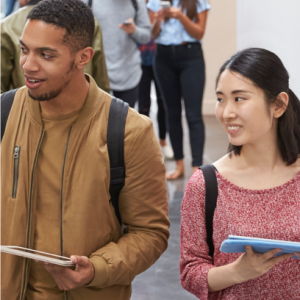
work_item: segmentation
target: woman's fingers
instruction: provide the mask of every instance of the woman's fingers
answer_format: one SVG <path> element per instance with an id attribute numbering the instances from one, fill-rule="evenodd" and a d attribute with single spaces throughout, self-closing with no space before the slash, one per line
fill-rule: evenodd
<path id="1" fill-rule="evenodd" d="M 286 259 L 290 258 L 294 256 L 294 253 L 287 253 L 289 254 L 285 254 L 275 257 L 271 258 L 268 260 L 267 261 L 268 267 L 271 268 L 280 262 Z"/>

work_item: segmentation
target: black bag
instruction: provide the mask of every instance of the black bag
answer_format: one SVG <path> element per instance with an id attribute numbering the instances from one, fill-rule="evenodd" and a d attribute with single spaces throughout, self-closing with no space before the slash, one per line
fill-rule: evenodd
<path id="1" fill-rule="evenodd" d="M 125 126 L 129 105 L 121 100 L 116 98 L 112 98 L 109 115 L 107 134 L 107 144 L 110 163 L 110 192 L 112 204 L 114 208 L 116 216 L 120 224 L 122 223 L 118 203 L 119 194 L 125 183 L 125 175 L 124 152 L 124 138 Z M 3 93 L 1 96 L 1 141 L 4 134 L 7 121 L 17 89 Z"/>
<path id="2" fill-rule="evenodd" d="M 205 188 L 206 192 L 205 199 L 205 211 L 207 239 L 207 243 L 209 248 L 209 255 L 213 258 L 214 253 L 213 236 L 213 220 L 214 212 L 216 207 L 218 195 L 218 185 L 216 176 L 215 171 L 216 171 L 215 167 L 211 164 L 207 164 L 200 167 L 201 171 L 202 170 L 205 182 Z"/>

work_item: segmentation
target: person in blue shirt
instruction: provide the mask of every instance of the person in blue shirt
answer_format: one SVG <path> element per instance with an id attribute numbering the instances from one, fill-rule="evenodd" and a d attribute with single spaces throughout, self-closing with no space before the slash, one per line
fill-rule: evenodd
<path id="1" fill-rule="evenodd" d="M 183 134 L 181 122 L 181 114 L 182 110 L 181 101 L 182 97 L 184 102 L 189 131 L 192 154 L 192 160 L 193 172 L 197 170 L 202 163 L 203 150 L 204 146 L 204 126 L 201 109 L 205 78 L 205 67 L 201 45 L 201 40 L 205 32 L 207 16 L 210 6 L 207 0 L 169 0 L 171 7 L 167 9 L 162 9 L 160 5 L 160 0 L 149 0 L 147 6 L 150 11 L 150 16 L 153 26 L 152 34 L 156 38 L 157 48 L 154 65 L 156 74 L 160 84 L 168 113 L 169 132 L 176 162 L 176 170 L 166 174 L 167 179 L 171 180 L 184 176 L 183 149 Z"/>

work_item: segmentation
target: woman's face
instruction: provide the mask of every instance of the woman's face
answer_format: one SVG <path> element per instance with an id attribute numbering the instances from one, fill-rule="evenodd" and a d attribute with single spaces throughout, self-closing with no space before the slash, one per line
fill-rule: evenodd
<path id="1" fill-rule="evenodd" d="M 265 142 L 276 137 L 276 129 L 277 123 L 273 116 L 275 105 L 268 106 L 265 101 L 263 90 L 255 86 L 249 79 L 242 76 L 241 74 L 225 69 L 225 70 L 221 75 L 218 82 L 216 92 L 217 97 L 216 112 L 217 118 L 228 134 L 228 136 L 230 143 L 236 146 L 251 144 L 256 144 L 261 142 Z"/>

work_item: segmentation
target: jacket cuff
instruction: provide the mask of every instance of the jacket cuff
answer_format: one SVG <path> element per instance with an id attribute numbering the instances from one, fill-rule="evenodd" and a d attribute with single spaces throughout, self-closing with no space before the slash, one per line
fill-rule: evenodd
<path id="1" fill-rule="evenodd" d="M 147 44 L 151 39 L 151 29 L 143 28 L 140 27 L 136 25 L 135 30 L 131 35 L 130 33 L 130 35 L 135 42 L 142 44 Z"/>
<path id="2" fill-rule="evenodd" d="M 98 287 L 103 285 L 108 281 L 109 277 L 109 267 L 104 258 L 100 256 L 94 256 L 91 258 L 89 258 L 94 268 L 94 276 L 92 280 L 89 284 L 86 285 L 89 287 Z"/>

